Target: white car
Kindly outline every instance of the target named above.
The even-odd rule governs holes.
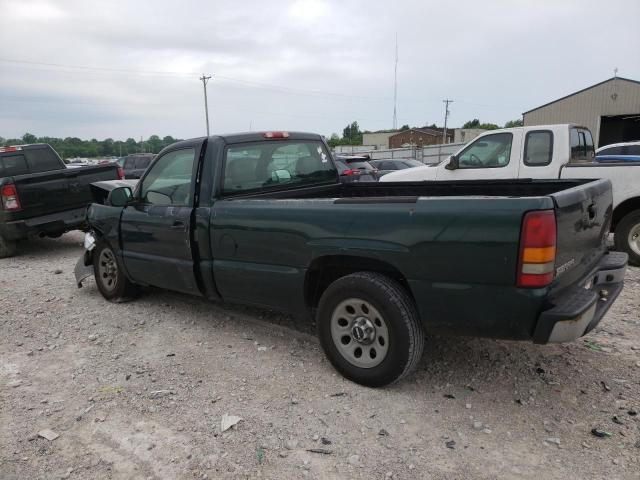
[[[615,234],[616,249],[629,253],[629,263],[640,267],[640,162],[600,163],[594,161],[595,153],[591,132],[586,128],[569,124],[522,127],[489,131],[476,138],[457,153],[439,164],[409,169],[391,173],[382,177],[380,182],[417,181],[441,181],[534,178],[538,179],[553,178],[582,179],[601,178],[609,179],[613,186],[613,210],[611,218],[611,229]]]

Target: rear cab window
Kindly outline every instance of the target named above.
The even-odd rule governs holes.
[[[21,175],[30,173],[24,154],[12,154],[14,153],[6,155],[4,154],[0,154],[0,177]]]
[[[37,173],[58,170],[64,169],[66,168],[54,151],[50,148],[30,148],[24,150],[24,154],[31,172],[32,173]]]
[[[135,159],[135,167],[133,168],[140,169],[146,169],[149,165],[151,161],[151,157],[139,157]]]
[[[223,194],[230,194],[282,188],[290,188],[308,185],[337,182],[337,172],[329,154],[322,142],[310,140],[292,140],[282,141],[274,141],[254,142],[243,144],[231,145],[226,149],[223,167]]]

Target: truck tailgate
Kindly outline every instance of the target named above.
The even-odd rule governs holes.
[[[595,180],[576,187],[550,194],[556,205],[557,244],[555,270],[555,279],[552,286],[552,293],[560,293],[564,288],[582,280],[595,268],[607,249],[607,237],[611,223],[612,213],[612,188],[610,180]]]
[[[40,173],[21,175],[12,178],[18,192],[22,210],[15,213],[21,219],[37,217],[81,207],[92,202],[92,196],[90,188],[91,183],[104,180],[114,180],[118,179],[117,167],[113,165],[100,165],[70,169],[63,169]]]

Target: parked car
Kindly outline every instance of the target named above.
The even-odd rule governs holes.
[[[543,179],[596,178],[609,179],[613,185],[613,209],[611,229],[614,233],[616,249],[629,253],[631,264],[640,266],[640,163],[622,162],[612,164],[594,161],[595,154],[591,133],[587,128],[568,124],[561,125],[533,126],[489,131],[477,137],[454,155],[437,165],[421,167],[392,173],[383,177],[381,181],[481,180],[527,178]]]
[[[308,133],[254,132],[181,141],[165,148],[133,189],[116,182],[102,182],[105,202],[92,204],[86,214],[92,230],[85,238],[86,250],[76,267],[77,284],[93,273],[99,290],[106,300],[117,302],[136,297],[139,286],[149,285],[217,300],[259,305],[304,315],[315,320],[322,347],[334,367],[347,378],[368,386],[382,386],[402,378],[416,366],[423,351],[425,331],[533,341],[540,343],[570,341],[593,330],[623,288],[627,254],[607,251],[606,236],[611,219],[612,192],[609,180],[546,180],[403,183],[361,182],[342,184],[323,136]],[[286,152],[289,162],[279,163]]]
[[[132,154],[125,157],[123,169],[124,169],[124,174],[126,179],[138,179],[144,173],[151,163],[155,156],[154,154],[146,154],[142,153],[140,154]]]
[[[356,180],[361,182],[372,181],[378,181],[378,173],[377,168],[373,167],[368,156],[354,155],[336,155],[335,160],[339,161],[348,166],[350,170],[355,170],[359,171],[359,174],[351,174]]]
[[[90,184],[97,181],[122,178],[122,170],[114,165],[84,166],[77,168],[68,168],[49,144],[34,144],[0,147],[0,259],[14,255],[17,242],[32,236],[46,236],[55,237],[84,225],[86,207],[92,200]]]
[[[613,144],[602,147],[596,150],[596,161],[601,162],[640,162],[640,141],[636,141],[634,142],[630,142]]]
[[[378,178],[395,171],[402,170],[409,168],[424,166],[423,162],[413,159],[376,159],[369,162],[372,166],[378,170]]]
[[[351,183],[355,182],[360,181],[361,170],[357,168],[353,168],[348,164],[341,160],[335,159],[335,164],[338,171],[339,176],[342,183]]]

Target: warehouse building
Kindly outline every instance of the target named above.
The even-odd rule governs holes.
[[[573,123],[589,128],[592,133],[597,147],[620,142],[640,140],[640,82],[619,77],[615,77],[523,113],[524,126],[566,123]]]

